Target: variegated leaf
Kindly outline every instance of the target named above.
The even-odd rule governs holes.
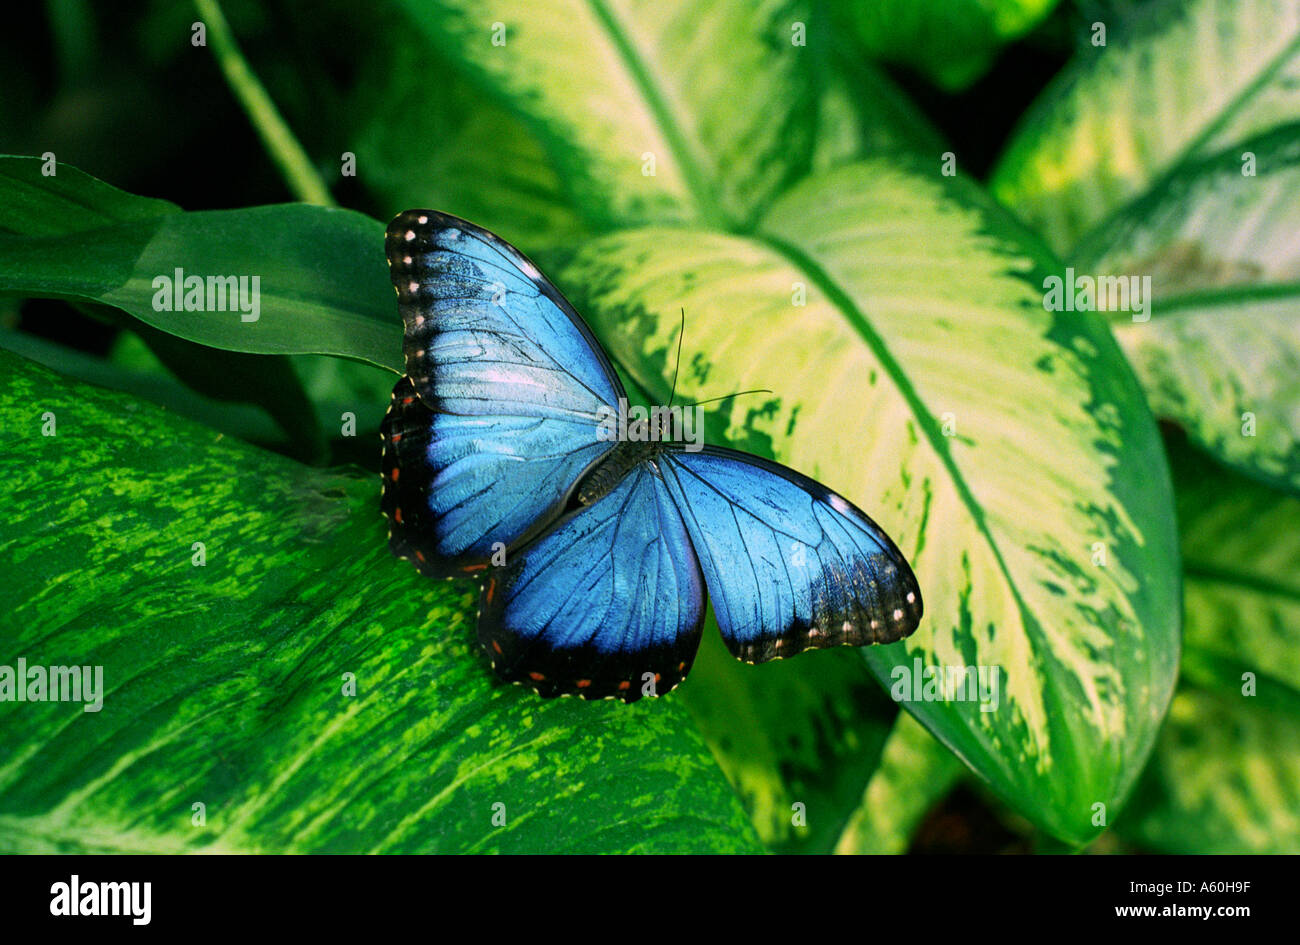
[[[1217,158],[1184,168],[1096,231],[1073,256],[1079,272],[1150,280],[1150,295],[1141,311],[1113,311],[1110,316],[1117,337],[1146,388],[1154,411],[1179,423],[1201,445],[1248,474],[1300,493],[1300,123],[1249,141]]]
[[[406,4],[416,28],[514,105],[523,107],[557,162],[566,185],[594,226],[653,221],[698,221],[718,226],[740,225],[811,161],[817,110],[810,47],[800,40],[810,18],[807,3],[766,0],[758,5],[731,0],[701,6],[659,3],[652,0],[551,0],[545,14],[506,0],[428,4],[410,0]]]
[[[1173,437],[1169,441],[1177,495],[1183,556],[1186,618],[1182,680],[1150,763],[1132,803],[1119,822],[1119,830],[1139,843],[1162,851],[1189,853],[1300,853],[1300,500],[1227,471]]]
[[[0,353],[0,416],[6,439],[0,470],[0,666],[100,666],[98,701],[14,701],[12,687],[0,705],[0,852],[463,852],[758,851],[750,825],[682,705],[669,702],[633,706],[538,700],[531,692],[498,684],[473,639],[474,588],[427,581],[387,552],[373,476],[310,468],[253,448],[124,396],[70,381],[7,353]]]
[[[1130,17],[1106,24],[1105,46],[1087,44],[1027,114],[992,177],[993,194],[1037,227],[1054,247],[1063,252],[1112,211],[1136,197],[1183,162],[1210,157],[1260,133],[1300,119],[1300,5],[1293,0],[1156,0],[1137,9]]]
[[[969,701],[908,702],[907,707],[1012,804],[1057,835],[1080,844],[1095,834],[1094,804],[1120,805],[1140,769],[1172,690],[1177,654],[1177,559],[1167,475],[1156,431],[1136,384],[1102,321],[1091,315],[1052,315],[1042,306],[1042,274],[1053,262],[967,185],[901,168],[897,159],[849,166],[809,180],[778,201],[751,239],[690,229],[648,228],[613,234],[588,246],[561,277],[613,352],[649,391],[666,399],[681,307],[688,316],[679,390],[694,400],[764,386],[776,394],[738,399],[715,411],[715,420],[736,446],[771,455],[853,498],[893,535],[918,572],[928,613],[919,632],[899,646],[870,651],[869,660],[885,685],[915,666],[997,668],[1002,684],[996,712]]]

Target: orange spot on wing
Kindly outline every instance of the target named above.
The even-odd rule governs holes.
[[[546,677],[540,672],[533,671],[528,674],[531,679],[535,681],[544,681]]]
[[[400,507],[394,509],[394,519],[397,524],[402,524],[402,516]]]
[[[684,671],[686,667],[686,662],[682,660],[678,667],[678,671]]]
[[[426,560],[426,559],[422,552],[416,549],[415,554],[416,558],[423,564]]]
[[[479,563],[477,564],[471,564],[463,566],[461,570],[466,573],[473,573],[487,569],[487,563]]]
[[[394,433],[390,439],[390,441],[395,444],[400,441],[402,437],[402,433]]]
[[[491,645],[496,653],[500,655],[503,651],[498,641],[497,640],[493,640]]]
[[[496,583],[494,578],[489,581],[485,590],[485,602],[489,605],[491,605]]]
[[[588,688],[591,685],[592,681],[588,679],[581,679],[576,681],[577,688],[582,689]]]
[[[394,467],[391,471],[390,477],[392,481],[396,482],[399,478],[399,473],[400,471],[398,467]]]
[[[630,681],[625,680],[618,683],[618,688],[621,692],[630,689],[631,685]]]

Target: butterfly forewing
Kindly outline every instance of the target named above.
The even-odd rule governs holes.
[[[479,573],[497,555],[541,531],[562,512],[571,490],[583,471],[613,445],[597,439],[598,411],[623,395],[617,378],[585,326],[559,294],[525,257],[491,234],[464,221],[426,209],[400,213],[387,229],[387,255],[404,325],[407,379],[397,385],[385,424],[385,508],[394,552],[414,558],[430,574]]]

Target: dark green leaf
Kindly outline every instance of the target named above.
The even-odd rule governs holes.
[[[115,306],[156,328],[194,342],[229,351],[260,354],[329,353],[399,370],[400,330],[382,253],[382,223],[350,211],[300,205],[270,206],[228,211],[164,212],[149,218],[131,197],[112,195],[127,222],[109,222],[93,229],[73,228],[75,216],[40,229],[33,222],[42,188],[48,193],[43,212],[58,221],[76,197],[103,205],[102,185],[61,165],[60,176],[41,178],[37,161],[0,158],[0,203],[15,194],[30,211],[17,216],[33,236],[0,233],[0,293],[88,300]],[[194,276],[204,280],[200,310],[175,310],[179,271],[182,309],[186,306],[184,280]],[[235,276],[249,292],[236,299],[223,287],[224,303],[208,279]]]
[[[316,470],[251,448],[127,398],[76,384],[6,353],[0,355],[0,411],[7,445],[0,463],[0,609],[3,664],[102,666],[104,695],[101,711],[87,713],[79,702],[0,702],[0,849],[8,852],[329,851],[756,851],[747,819],[682,707],[673,697],[634,705],[550,700],[495,682],[472,637],[473,589],[426,580],[387,552],[373,477]],[[204,544],[205,565],[195,567],[196,541]],[[345,695],[348,674],[355,674],[356,696]]]

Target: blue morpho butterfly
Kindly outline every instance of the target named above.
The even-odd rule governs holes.
[[[921,593],[909,565],[890,538],[852,503],[797,472],[743,452],[709,446],[692,453],[680,441],[614,442],[597,434],[599,424],[626,395],[616,373],[586,324],[534,264],[502,239],[466,221],[429,209],[399,213],[387,229],[386,252],[404,323],[406,375],[397,384],[383,424],[383,510],[390,523],[390,548],[429,577],[482,577],[477,633],[499,677],[532,685],[544,697],[567,694],[634,701],[643,694],[668,692],[688,674],[701,639],[708,590],[722,636],[733,655],[751,663],[792,656],[808,648],[895,642],[914,631],[922,615]]]

